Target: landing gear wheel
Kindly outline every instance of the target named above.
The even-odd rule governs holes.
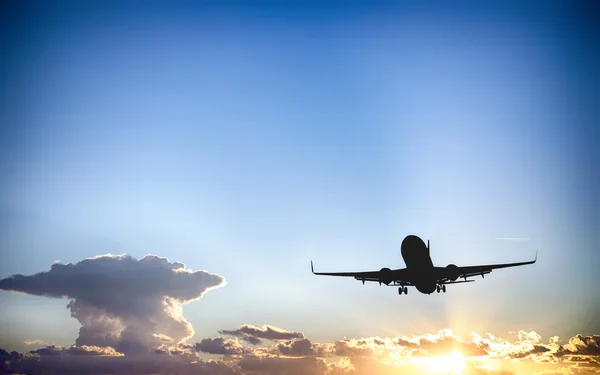
[[[404,290],[403,287],[399,287],[398,291],[399,295],[402,295]]]
[[[437,293],[440,293],[441,288],[440,288],[439,284],[436,289],[437,289]]]
[[[445,294],[446,290],[446,286],[444,285],[442,285],[442,290]]]
[[[406,287],[405,286],[403,292],[404,290],[404,294],[407,294],[408,292],[408,288]]]

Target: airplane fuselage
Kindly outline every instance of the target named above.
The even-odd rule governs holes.
[[[403,241],[401,245],[401,253],[412,282],[420,293],[428,294],[433,293],[436,289],[437,285],[434,265],[431,259],[429,249],[420,237],[413,235],[408,235]]]

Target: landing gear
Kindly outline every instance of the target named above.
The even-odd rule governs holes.
[[[437,293],[440,293],[441,287],[440,289],[440,285],[439,285],[436,287]]]
[[[399,295],[406,294],[408,293],[408,288],[406,286],[402,287],[403,286],[399,287],[398,291]]]
[[[446,286],[444,285],[438,285],[436,289],[438,294],[439,293],[440,293],[441,290],[444,294],[446,291]]]
[[[446,286],[444,285],[442,285],[442,290],[444,294],[446,291]]]

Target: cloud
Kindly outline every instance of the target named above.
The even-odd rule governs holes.
[[[306,339],[299,339],[278,344],[277,348],[280,354],[288,356],[314,356],[319,355],[324,356],[324,351],[318,346],[314,346],[309,340],[305,338]]]
[[[0,374],[4,374],[15,373],[13,364],[18,363],[22,360],[22,354],[14,351],[10,353],[0,347]]]
[[[123,356],[123,354],[117,351],[111,347],[103,347],[83,345],[84,346],[77,346],[75,345],[68,348],[61,347],[56,345],[50,345],[45,347],[30,351],[29,354],[35,354],[41,356],[68,355],[91,355],[114,356]]]
[[[478,342],[463,340],[459,339],[450,329],[441,330],[436,334],[428,334],[423,336],[410,338],[401,338],[395,341],[403,346],[416,349],[413,353],[414,355],[429,356],[442,355],[457,351],[466,356],[481,356],[487,354],[488,343],[482,341]]]
[[[336,362],[332,362],[328,363],[328,375],[345,375],[355,373],[356,369],[348,357],[344,357]]]
[[[600,374],[600,365],[598,353],[598,335],[576,335],[562,345],[557,337],[552,337],[545,342],[537,332],[520,331],[506,340],[489,334],[473,333],[467,337],[458,337],[450,330],[442,330],[436,333],[419,336],[385,337],[369,337],[357,339],[346,339],[323,343],[312,343],[307,338],[294,339],[254,348],[243,347],[237,339],[215,338],[205,338],[194,344],[181,344],[135,356],[123,356],[111,347],[75,346],[64,348],[53,345],[22,354],[0,350],[0,373],[87,374],[142,375],[170,373],[212,375],[265,375],[278,374],[301,375],[396,375],[420,373],[427,370],[428,361],[460,350],[464,357],[464,372],[471,374],[489,375],[532,374]],[[197,355],[198,351],[222,355],[221,359],[214,361],[204,361]],[[552,360],[540,361],[539,357],[552,357]],[[434,370],[434,373],[446,373],[444,369]],[[278,328],[279,332],[289,332]]]
[[[241,359],[238,364],[243,374],[278,375],[282,374],[291,375],[326,375],[328,371],[328,365],[321,359],[313,357],[293,358],[262,358],[249,356]]]
[[[35,354],[37,354],[42,356],[53,355],[59,355],[63,354],[64,350],[65,349],[54,345],[50,345],[50,346],[45,347],[30,351],[30,353]]]
[[[497,370],[488,366],[481,366],[474,363],[468,360],[465,367],[465,373],[472,375],[514,375],[514,373],[510,371],[502,370]]]
[[[77,355],[63,350],[61,354],[48,356],[30,355],[23,355],[18,359],[14,359],[4,363],[5,368],[3,373],[26,373],[52,375],[103,375],[107,374],[122,375],[178,374],[183,375],[240,375],[235,367],[222,361],[203,361],[185,356],[174,356],[166,354],[146,354],[134,356]]]
[[[164,334],[156,334],[156,333],[152,336],[164,342],[171,342],[174,340],[168,336]]]
[[[93,355],[114,356],[122,356],[123,354],[118,352],[111,347],[103,347],[83,345],[84,346],[72,346],[67,349],[68,354],[79,355]]]
[[[335,341],[333,344],[333,350],[331,350],[334,356],[361,357],[370,357],[374,354],[371,346],[367,340],[350,340],[346,339],[346,340]]]
[[[51,343],[49,343],[39,339],[34,339],[36,340],[25,340],[24,343],[26,345],[31,346],[35,345],[40,346],[45,346],[54,345]]]
[[[235,336],[254,345],[259,345],[262,341],[261,339],[272,340],[282,340],[301,339],[305,336],[300,332],[287,331],[273,326],[265,325],[259,328],[251,325],[242,325],[241,327],[235,330],[223,330],[219,331],[220,334]]]
[[[596,356],[600,356],[600,335],[584,336],[579,334],[574,337],[570,339],[568,343],[562,347],[561,354],[585,355]]]
[[[195,345],[195,349],[202,352],[210,354],[227,355],[240,355],[246,352],[245,348],[241,345],[239,343],[237,339],[233,339],[233,340],[221,338],[220,337],[214,339],[210,338],[206,338],[202,340]]]
[[[122,353],[138,353],[147,352],[160,345],[166,337],[175,344],[183,342],[194,334],[191,324],[182,316],[182,305],[200,298],[208,291],[225,285],[225,279],[221,276],[203,271],[190,271],[181,263],[175,262],[153,255],[148,255],[139,260],[125,255],[104,255],[84,260],[75,264],[52,264],[50,271],[29,276],[15,275],[0,281],[0,289],[36,295],[60,298],[72,298],[68,306],[72,316],[82,324],[76,342],[77,346],[109,346]]]
[[[488,358],[517,360],[528,359],[538,363],[552,364],[578,362],[592,365],[597,361],[596,357],[600,356],[600,335],[596,335],[584,336],[579,334],[569,339],[567,343],[562,346],[559,342],[559,338],[555,336],[550,338],[547,343],[544,343],[540,335],[533,331],[530,332],[518,331],[516,340],[512,341],[501,339],[489,334],[482,336],[475,333],[471,334],[472,338],[472,342],[485,346],[485,350]]]

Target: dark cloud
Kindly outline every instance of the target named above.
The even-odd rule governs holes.
[[[530,356],[533,354],[539,354],[548,352],[552,351],[550,349],[543,345],[533,345],[533,347],[532,348],[528,350],[516,351],[510,354],[511,359],[515,359],[524,358]]]
[[[214,339],[210,338],[206,338],[202,340],[195,345],[195,349],[202,352],[210,354],[225,355],[240,355],[246,353],[244,348],[237,340],[233,340],[225,339],[220,337]]]
[[[254,336],[241,334],[236,334],[235,336],[239,337],[243,340],[253,345],[258,345],[262,343],[262,340]],[[224,334],[230,334],[227,332],[232,332],[230,331],[219,331],[219,333]]]
[[[58,349],[59,354],[50,356],[26,355],[7,363],[1,362],[6,366],[1,373],[26,373],[52,375],[62,374],[67,375],[77,374],[84,375],[149,375],[153,374],[206,375],[277,375],[281,374],[294,375],[332,375],[351,374],[343,371],[344,367],[343,363],[326,364],[323,360],[315,357],[297,358],[269,358],[247,355],[233,362],[229,361],[203,361],[193,357],[182,356],[175,356],[164,353],[158,354],[147,354],[136,356],[86,356],[74,355],[68,351]],[[0,358],[4,359],[8,355],[0,351]]]
[[[10,353],[0,347],[0,374],[5,374],[14,373],[11,368],[12,363],[17,363],[21,361],[22,355],[16,352]]]
[[[110,346],[123,353],[136,353],[149,352],[160,345],[167,338],[176,344],[184,341],[194,333],[190,323],[182,317],[182,305],[198,299],[207,291],[225,285],[224,277],[204,271],[190,271],[185,269],[182,263],[170,262],[165,258],[149,255],[139,260],[125,255],[105,255],[81,261],[75,264],[54,264],[49,271],[29,276],[15,275],[0,281],[0,289],[36,295],[60,298],[72,298],[68,306],[72,316],[82,324],[76,346]]]
[[[561,347],[559,351],[560,355],[570,354],[575,355],[579,355],[600,356],[600,335],[584,336],[579,334],[574,337],[570,339],[568,343]]]
[[[100,355],[88,356],[76,355],[64,350],[63,354],[48,356],[26,355],[17,360],[10,361],[4,366],[8,367],[1,374],[7,373],[26,374],[24,373],[51,375],[140,375],[168,374],[191,375],[241,375],[235,367],[222,361],[202,361],[195,358],[176,356],[165,354],[148,354],[133,356],[112,356]]]
[[[313,347],[313,344],[307,339],[300,339],[296,340],[278,344],[277,347],[278,351],[283,355],[290,356],[306,356],[323,355],[323,351],[318,349],[317,347]]]
[[[279,375],[283,374],[290,375],[327,375],[329,367],[323,360],[315,357],[291,358],[264,358],[252,356],[248,356],[241,359],[238,364],[243,374],[270,375]]]
[[[52,355],[62,355],[64,351],[64,349],[53,345],[45,347],[30,351],[30,353],[39,355],[43,356]]]
[[[219,331],[220,334],[235,336],[254,345],[259,345],[262,341],[261,339],[274,340],[282,340],[303,339],[304,335],[300,332],[287,331],[273,326],[265,325],[259,328],[251,325],[242,325],[241,327],[235,330],[223,330]]]
[[[410,341],[402,337],[398,338],[397,337],[394,341],[397,345],[402,346],[408,348],[416,348],[419,346],[418,342],[416,342]]]
[[[66,348],[54,345],[50,345],[45,347],[30,351],[29,353],[41,356],[68,355],[99,355],[118,356],[122,356],[123,354],[115,350],[111,347],[105,347],[89,346],[85,345],[81,346],[73,346]]]
[[[333,355],[337,356],[358,357],[370,357],[374,354],[368,343],[363,340],[358,341],[356,340],[342,340],[340,341],[335,341],[333,344]]]
[[[0,349],[0,371],[1,369],[0,374],[10,373],[7,371],[9,371],[11,363],[19,362],[23,357],[23,355],[15,351],[9,353],[9,352],[1,348]]]

